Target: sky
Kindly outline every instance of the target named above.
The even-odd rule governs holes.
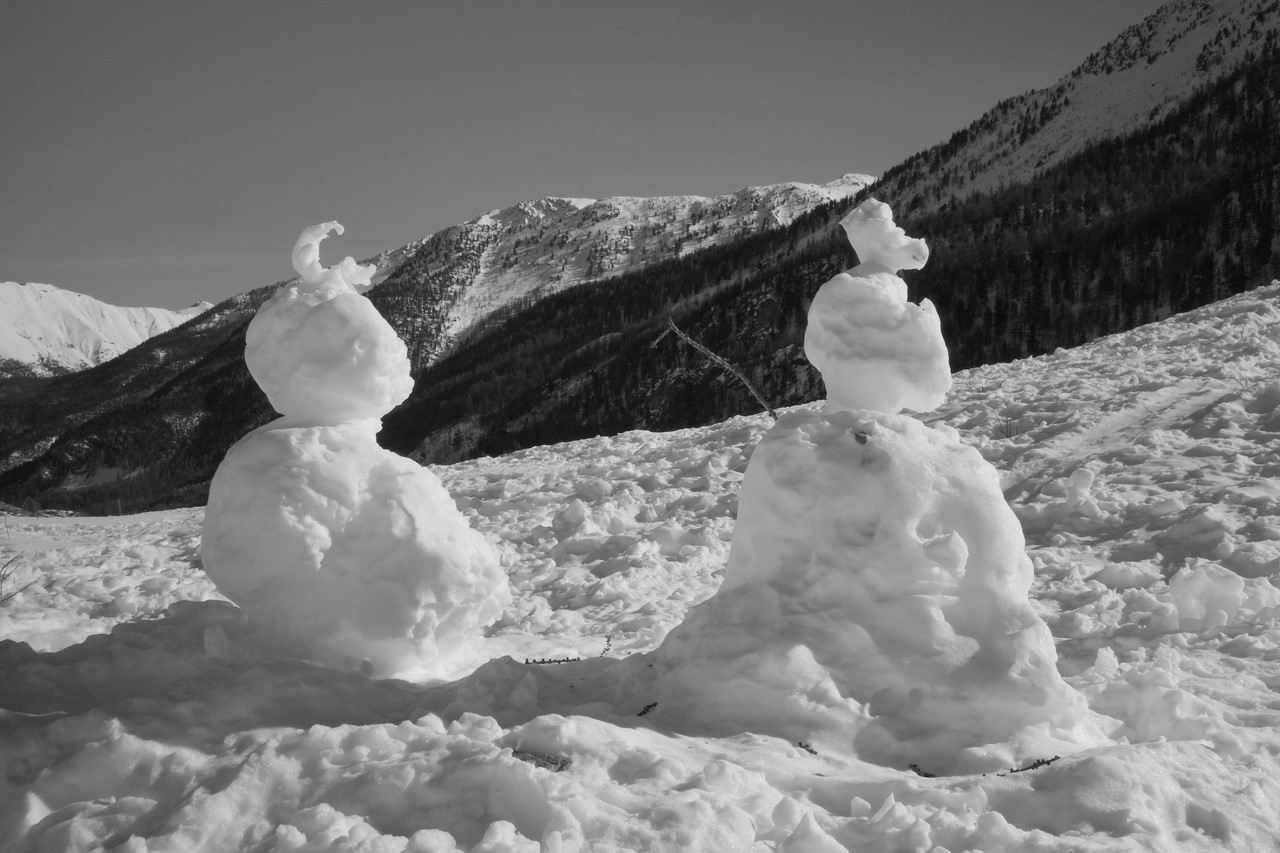
[[[113,304],[181,308],[200,300],[215,301],[292,276],[288,255],[302,227],[335,218],[348,230],[325,245],[327,264],[347,255],[367,257],[520,200],[546,196],[719,195],[747,186],[788,181],[827,182],[851,171],[877,175],[969,123],[1002,98],[1049,85],[1118,33],[1161,6],[1159,0],[900,0],[893,2],[709,0],[482,2],[248,2],[7,0],[0,34],[0,280],[38,281],[89,294]]]

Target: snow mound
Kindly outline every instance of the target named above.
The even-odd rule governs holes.
[[[1105,742],[1088,713],[1084,698],[1060,679],[1051,633],[1027,600],[1033,574],[1017,519],[1004,502],[996,471],[950,430],[929,428],[910,418],[869,412],[827,411],[785,414],[756,447],[743,487],[724,586],[671,634],[657,656],[674,668],[661,682],[665,707],[712,702],[721,720],[795,739],[825,742],[838,732],[863,760],[900,767],[917,761],[935,772],[991,770],[1037,756],[1069,753]],[[723,672],[736,684],[722,693]]]

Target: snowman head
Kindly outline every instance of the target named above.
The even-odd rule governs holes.
[[[292,421],[319,426],[382,416],[408,397],[413,387],[406,347],[394,330],[359,290],[368,287],[376,266],[360,266],[349,256],[333,268],[324,268],[319,261],[319,244],[330,231],[344,232],[339,222],[329,222],[304,229],[291,256],[301,280],[287,284],[263,304],[247,329],[245,359],[251,374],[276,410]]]
[[[903,230],[894,223],[890,206],[874,199],[868,199],[848,214],[841,222],[861,264],[877,264],[891,271],[923,268],[930,254],[924,239],[908,237]]]

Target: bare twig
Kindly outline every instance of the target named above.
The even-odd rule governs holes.
[[[22,586],[8,593],[4,593],[4,585],[13,578],[17,570],[13,565],[23,554],[19,553],[8,560],[0,568],[0,605],[4,604],[35,584],[39,578],[33,579]]]
[[[1000,438],[1009,439],[1020,435],[1025,431],[1021,422],[1010,417],[1006,417],[999,420],[995,425],[993,431],[996,436]]]
[[[731,373],[742,382],[753,396],[766,410],[775,422],[778,417],[772,406],[765,399],[752,382],[740,371],[722,357],[713,352],[704,345],[693,339],[678,327],[671,318],[668,318],[669,331],[673,331],[679,338],[702,353],[718,365]],[[659,342],[668,332],[664,331],[663,335],[658,338]]]

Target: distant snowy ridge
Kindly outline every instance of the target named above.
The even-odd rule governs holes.
[[[146,307],[121,307],[108,304],[86,295],[39,283],[0,282],[0,374],[18,371],[47,375],[81,370],[109,360],[153,336],[178,326],[211,307],[210,303],[201,303],[180,311]],[[19,363],[16,367],[4,364],[9,360]]]
[[[826,184],[792,182],[746,188],[715,197],[688,195],[645,198],[621,196],[598,199],[547,197],[493,210],[378,258],[382,271],[381,296],[410,310],[397,329],[406,339],[417,339],[425,330],[429,343],[412,353],[416,371],[432,363],[456,340],[495,313],[575,285],[608,278],[788,224],[819,205],[853,196],[876,179],[870,175],[848,174]]]
[[[1230,72],[1254,54],[1280,27],[1280,0],[1172,0],[1139,23],[1129,27],[1052,86],[1004,100],[946,142],[914,156],[888,173],[876,194],[915,211],[939,207],[951,199],[1022,183],[1100,140],[1117,137],[1159,120],[1194,90]]]

